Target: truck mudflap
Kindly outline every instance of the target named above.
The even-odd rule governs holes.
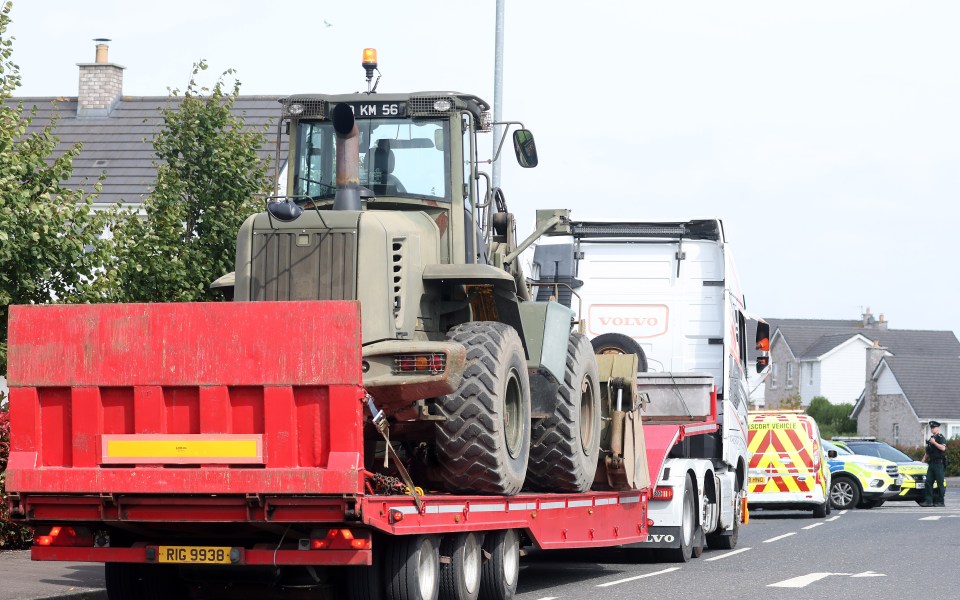
[[[351,301],[11,306],[9,324],[9,375],[12,445],[6,477],[7,489],[25,502],[37,494],[90,494],[97,498],[119,494],[208,494],[249,496],[263,494],[357,494],[362,492],[362,397],[360,303]]]

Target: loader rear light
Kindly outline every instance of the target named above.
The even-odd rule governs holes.
[[[654,491],[651,500],[656,501],[669,501],[673,499],[674,493],[672,487],[662,486],[658,486]]]
[[[42,546],[74,546],[85,547],[94,545],[94,536],[88,529],[81,527],[76,528],[63,526],[53,526],[46,535],[38,535],[34,537],[34,544]]]
[[[436,375],[444,372],[446,364],[446,355],[443,353],[428,353],[424,354],[410,354],[396,355],[394,358],[394,373],[417,374],[429,374]]]
[[[310,549],[314,550],[333,549],[372,549],[372,538],[370,532],[366,530],[354,530],[343,528],[342,529],[318,530],[311,534]]]

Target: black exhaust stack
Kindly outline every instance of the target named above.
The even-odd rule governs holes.
[[[337,188],[334,200],[333,210],[347,210],[358,211],[362,209],[359,179],[359,134],[351,106],[344,104],[337,104],[332,111],[332,122],[337,135],[336,156],[336,182]]]

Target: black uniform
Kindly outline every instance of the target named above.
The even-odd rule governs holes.
[[[925,488],[925,505],[933,504],[943,506],[945,493],[945,479],[946,452],[934,446],[928,437],[925,449],[928,463],[928,469]],[[946,445],[946,439],[942,434],[938,433],[932,436],[938,444]],[[936,496],[934,490],[934,482],[937,485]]]

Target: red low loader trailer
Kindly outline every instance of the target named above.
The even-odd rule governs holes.
[[[324,581],[316,567],[343,567],[352,597],[409,599],[452,598],[510,598],[515,590],[522,545],[551,549],[619,546],[647,539],[650,485],[629,491],[594,491],[577,494],[521,494],[513,496],[397,495],[405,487],[364,469],[364,425],[371,419],[362,379],[360,308],[354,301],[18,306],[10,308],[9,375],[12,446],[6,478],[10,515],[34,528],[33,560],[104,562],[110,598],[187,597],[204,586],[255,579],[273,585]],[[665,431],[660,425],[647,457],[649,473],[656,474],[670,448],[685,437],[705,430],[702,422]]]

